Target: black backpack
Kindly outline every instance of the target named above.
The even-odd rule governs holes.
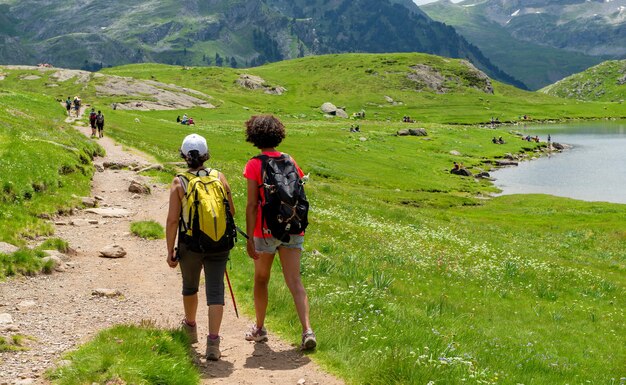
[[[283,153],[280,157],[270,157],[266,155],[261,155],[254,157],[262,161],[261,171],[263,183],[258,187],[264,189],[265,202],[262,206],[262,220],[270,231],[273,237],[287,243],[291,234],[300,234],[305,230],[308,224],[308,212],[309,204],[306,197],[302,180],[294,163],[290,156]]]

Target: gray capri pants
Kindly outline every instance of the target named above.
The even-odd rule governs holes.
[[[198,293],[199,287],[201,270],[204,268],[207,305],[224,305],[224,275],[227,262],[229,258],[229,251],[218,253],[199,253],[188,250],[185,244],[182,241],[179,246],[180,265],[183,282],[182,296],[188,296]]]

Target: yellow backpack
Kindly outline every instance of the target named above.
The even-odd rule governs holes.
[[[218,170],[199,170],[196,175],[188,172],[178,175],[185,192],[183,206],[181,210],[179,230],[179,240],[185,243],[190,251],[201,252],[220,252],[227,251],[233,248],[236,237],[236,228],[230,211],[229,202],[226,196],[225,188],[219,178]]]

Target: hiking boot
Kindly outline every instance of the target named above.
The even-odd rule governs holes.
[[[268,341],[267,331],[266,331],[265,327],[263,327],[259,329],[256,325],[252,325],[250,329],[250,330],[245,333],[245,338],[247,341],[264,342]]]
[[[308,330],[302,334],[302,339],[301,350],[314,350],[317,345],[316,337],[314,332],[310,329]]]
[[[211,339],[208,335],[207,339],[206,358],[207,360],[216,361],[221,357],[221,352],[219,348],[220,342],[220,338],[215,339]]]
[[[181,322],[181,329],[186,332],[189,338],[190,343],[193,344],[198,342],[197,327],[197,325],[192,326],[188,324],[186,320],[184,318]]]

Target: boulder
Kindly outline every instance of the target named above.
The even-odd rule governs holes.
[[[343,109],[339,109],[339,108],[335,111],[335,115],[338,117],[346,119],[349,117],[345,110]]]
[[[42,263],[46,264],[51,261],[52,261],[52,268],[56,271],[65,271],[64,264],[62,260],[57,256],[47,256],[42,258]]]
[[[490,174],[487,172],[481,172],[477,174],[474,176],[477,178],[490,178]]]
[[[457,156],[461,156],[461,153],[459,151],[455,150],[451,150],[449,153],[450,155]]]
[[[95,198],[87,197],[82,197],[81,200],[84,206],[89,207],[95,207],[97,206],[97,202]]]
[[[131,183],[128,189],[129,192],[138,194],[142,194],[147,195],[151,193],[151,191],[150,187],[144,184],[142,184],[136,181],[131,181]]]
[[[565,149],[565,146],[559,143],[555,142],[553,142],[552,145],[553,148],[558,150],[562,150]]]
[[[74,219],[70,221],[70,224],[73,226],[80,227],[84,227],[89,225],[89,221],[85,219]]]
[[[408,129],[400,129],[402,130],[398,130],[397,133],[398,136],[409,136],[410,134]]]
[[[0,242],[0,254],[12,254],[18,250],[19,248],[11,244],[4,242]]]
[[[100,257],[109,258],[121,258],[125,256],[126,256],[127,252],[120,246],[116,244],[112,244],[107,246],[101,250],[100,251]]]
[[[413,136],[426,136],[428,135],[426,130],[423,128],[413,128],[409,129],[409,134]]]
[[[460,169],[452,169],[451,168],[450,173],[457,175],[464,176],[472,176],[472,174],[469,170],[462,168]]]
[[[325,113],[326,114],[330,114],[335,115],[337,110],[337,107],[331,103],[329,102],[325,102],[321,107],[321,111]]]
[[[104,169],[109,169],[116,170],[125,169],[129,167],[129,164],[122,162],[104,162],[102,166],[103,166]]]
[[[98,164],[94,164],[94,166],[97,172],[104,172],[104,170],[105,170],[103,165]]]
[[[503,160],[496,160],[496,165],[499,166],[517,166],[518,164],[519,163],[515,161]]]
[[[36,302],[32,300],[24,300],[17,304],[16,308],[19,310],[24,310],[32,308],[36,306]]]

